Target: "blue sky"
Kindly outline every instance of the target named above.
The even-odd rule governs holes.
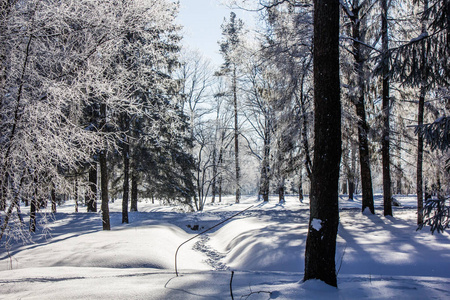
[[[183,32],[184,36],[183,44],[187,45],[190,49],[198,49],[206,57],[211,59],[212,64],[219,65],[223,62],[219,52],[218,41],[221,37],[221,28],[224,18],[228,18],[231,11],[228,7],[221,5],[222,0],[180,0],[180,13],[178,19],[179,23],[184,26]],[[252,14],[239,10],[235,10],[236,14],[248,25],[252,24]]]

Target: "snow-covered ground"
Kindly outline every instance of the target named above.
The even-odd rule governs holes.
[[[101,231],[100,215],[93,213],[74,213],[73,204],[68,203],[59,208],[49,225],[51,236],[43,237],[36,235],[33,244],[17,244],[8,249],[0,248],[0,299],[231,299],[230,288],[231,275],[233,270],[232,291],[235,299],[450,299],[450,237],[448,233],[431,235],[427,228],[416,232],[415,196],[396,197],[404,206],[394,209],[394,218],[382,216],[381,197],[376,198],[376,215],[367,215],[360,212],[361,203],[359,197],[352,202],[341,196],[340,203],[341,210],[336,259],[339,287],[335,289],[317,281],[301,282],[304,266],[304,249],[307,232],[308,198],[302,204],[294,197],[287,197],[285,205],[279,205],[275,197],[266,205],[252,197],[246,197],[237,205],[231,196],[220,203],[206,205],[204,212],[182,213],[171,207],[143,202],[139,204],[140,212],[130,213],[130,224],[121,225],[121,202],[110,204],[112,231]],[[236,217],[180,247],[177,260],[179,276],[175,276],[175,252],[178,246],[201,231],[251,206],[252,207]],[[198,232],[191,229],[195,225],[199,226]]]

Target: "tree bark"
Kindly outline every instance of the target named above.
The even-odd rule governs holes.
[[[0,206],[0,211],[5,211],[6,209],[7,188],[6,186],[8,178],[8,176],[6,173],[5,176],[0,175]],[[2,179],[3,177],[3,180],[1,180]]]
[[[31,200],[30,207],[30,221],[29,228],[30,232],[35,232],[36,230],[36,212],[38,208],[38,190],[37,185],[38,181],[36,177],[34,179],[35,188],[34,189],[34,194]]]
[[[398,195],[402,194],[402,173],[403,173],[401,161],[402,158],[401,153],[402,143],[402,139],[401,132],[398,137],[397,153],[397,157],[396,176],[397,181],[396,184],[396,194]],[[400,123],[396,126],[403,128],[405,124]],[[399,122],[403,121],[401,120],[401,118]]]
[[[418,136],[417,169],[416,181],[417,203],[417,225],[423,225],[423,207],[424,203],[423,194],[423,154],[424,144],[423,137],[420,133]],[[424,118],[424,111],[426,90],[425,86],[425,82],[422,82],[420,92],[418,110],[418,125],[419,127],[423,126]],[[425,49],[425,42],[422,42],[422,55],[423,65],[425,65],[427,60]],[[426,32],[427,28],[427,20],[425,19],[422,24],[422,32]],[[424,0],[424,11],[428,10],[428,0]]]
[[[237,80],[236,67],[234,64],[233,69],[233,87],[232,85],[233,92],[234,114],[234,126],[235,158],[235,164],[236,194],[236,198],[235,202],[238,203],[240,202],[241,191],[240,190],[240,175],[239,152],[239,131],[238,116],[237,93]]]
[[[75,213],[78,213],[78,178],[76,175],[75,180],[74,194],[75,206]]]
[[[358,118],[358,131],[360,170],[362,190],[362,210],[363,212],[367,207],[373,215],[375,213],[374,206],[372,180],[371,174],[370,159],[368,136],[369,128],[366,117],[365,104],[365,82],[364,67],[366,59],[363,56],[361,48],[361,42],[364,42],[361,32],[360,6],[357,0],[354,4],[352,23],[352,35],[354,39],[353,46],[353,52],[355,69],[357,73],[357,80],[358,94],[354,100],[356,111]]]
[[[130,162],[130,147],[129,142],[127,137],[127,133],[129,129],[130,124],[129,123],[129,119],[125,112],[123,116],[124,128],[125,132],[123,138],[122,154],[123,160],[123,177],[124,175],[123,184],[122,210],[122,223],[129,223],[128,214],[129,192],[129,184]]]
[[[88,185],[89,189],[86,193],[85,200],[87,208],[87,212],[97,212],[97,163],[95,162],[90,166],[89,173],[89,181]]]
[[[283,177],[282,179],[281,177],[278,191],[279,195],[279,203],[284,203],[285,201],[285,181]]]
[[[131,184],[131,202],[130,211],[138,211],[138,205],[137,207],[138,201],[138,183],[137,176],[134,170],[132,171]]]
[[[269,117],[266,116],[265,122],[264,141],[264,151],[262,163],[261,174],[260,195],[262,195],[264,203],[269,201],[270,178],[270,126],[270,122]]]
[[[101,204],[102,216],[103,230],[110,230],[109,206],[108,187],[107,164],[106,149],[101,149],[99,156],[101,176]],[[104,132],[106,129],[106,104],[102,103],[100,106],[101,122],[100,127]]]
[[[389,70],[389,46],[388,23],[387,19],[388,17],[388,7],[387,0],[381,0],[382,20],[382,26],[381,30],[382,38],[382,98],[383,120],[382,147],[382,159],[383,181],[384,216],[392,216],[392,198],[390,168],[390,96],[389,83],[390,79]]]
[[[52,213],[56,213],[57,212],[56,199],[56,192],[54,184],[52,184],[51,195],[51,209]]]
[[[417,141],[417,175],[416,179],[417,195],[417,225],[423,224],[423,165],[423,137],[419,133]],[[419,102],[418,121],[417,125],[422,127],[423,123],[423,119],[425,102],[425,91],[422,89],[420,92]]]
[[[299,191],[299,200],[302,204],[304,199],[303,192],[303,176],[302,167],[300,167],[299,176],[299,183],[298,187]]]
[[[310,218],[305,253],[305,269],[304,280],[319,279],[332,286],[337,286],[335,263],[336,239],[339,220],[338,201],[339,168],[341,156],[341,116],[340,93],[339,66],[339,1],[325,0],[314,0],[314,71],[315,137],[313,167],[311,187]]]
[[[216,191],[217,188],[216,183],[218,171],[217,160],[217,150],[216,145],[214,145],[213,154],[212,152],[213,160],[213,165],[211,189],[212,195],[211,199],[211,203],[215,203]]]
[[[349,138],[349,142],[351,146],[351,154],[350,158],[351,162],[351,167],[348,178],[348,187],[349,199],[354,200],[355,187],[356,175],[356,146],[354,142],[351,138]],[[351,124],[351,128],[352,136],[354,131],[353,123]]]
[[[307,132],[307,128],[309,127],[306,109],[305,104],[305,99],[303,93],[303,82],[302,85],[302,91],[300,99],[301,101],[302,123],[302,140],[303,148],[305,155],[305,167],[307,176],[309,180],[311,180],[312,174],[312,165],[310,153],[309,149],[310,149]]]

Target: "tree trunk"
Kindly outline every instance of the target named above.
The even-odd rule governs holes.
[[[373,192],[371,172],[370,161],[370,156],[368,139],[367,135],[369,128],[366,119],[364,93],[361,93],[358,101],[356,106],[357,114],[359,118],[358,123],[359,153],[360,164],[360,168],[362,191],[362,210],[363,212],[367,207],[373,215],[375,213],[374,206]]]
[[[223,178],[221,170],[219,170],[218,183],[218,190],[219,204],[222,200],[222,188]],[[223,154],[224,150],[222,146],[221,147],[219,151],[219,156],[218,161],[219,167],[222,166],[223,162]],[[223,139],[222,140],[223,142]]]
[[[213,203],[215,202],[216,192],[217,186],[216,188],[217,173],[218,169],[217,162],[217,152],[216,145],[214,145],[213,154],[212,153],[213,159],[213,168],[212,179],[211,188],[212,192],[211,203]]]
[[[354,200],[355,187],[356,167],[356,145],[355,145],[350,136],[349,141],[350,146],[351,144],[351,154],[350,158],[351,164],[351,168],[349,172],[348,179],[348,190],[349,198],[350,200]],[[353,135],[354,128],[352,122],[351,124],[351,130],[352,134],[350,135],[354,136]]]
[[[402,143],[402,139],[401,132],[398,137],[397,153],[397,157],[396,176],[397,174],[396,193],[397,195],[401,195],[402,193],[402,172],[403,174],[401,162],[402,157],[401,154]],[[405,127],[403,123],[400,124],[399,122],[398,126],[401,128]]]
[[[34,190],[34,194],[31,200],[30,207],[30,224],[29,228],[30,232],[35,232],[36,230],[36,213],[38,205],[38,195],[37,182],[37,178],[34,178],[34,182],[35,186]]]
[[[279,198],[279,203],[285,203],[285,181],[283,177],[280,181],[279,190],[278,188]]]
[[[423,152],[424,146],[423,137],[420,133],[418,136],[417,169],[416,181],[417,203],[417,225],[423,225],[423,207],[424,203],[423,194]],[[425,86],[425,82],[422,82],[420,91],[418,111],[418,125],[419,127],[423,126],[424,118],[424,111],[426,90]],[[425,42],[422,41],[422,55],[423,65],[425,65],[427,60],[426,53]],[[427,31],[427,20],[425,19],[422,24],[422,33]],[[428,10],[428,0],[424,0],[424,11]]]
[[[313,167],[311,187],[310,218],[305,253],[305,269],[304,280],[319,279],[332,286],[337,286],[335,263],[336,239],[339,220],[338,200],[339,170],[341,155],[341,116],[340,93],[339,66],[339,2],[330,0],[314,0],[314,71],[315,137]]]
[[[417,224],[419,225],[423,224],[423,147],[424,149],[423,141],[423,137],[420,133],[418,136],[417,169],[416,188],[417,186]],[[425,92],[422,88],[419,99],[418,118],[418,126],[423,126],[424,112],[424,98]]]
[[[51,209],[52,213],[56,213],[57,212],[56,199],[56,192],[54,184],[52,185],[51,194]]]
[[[97,163],[95,162],[90,166],[89,173],[89,183],[88,185],[89,189],[86,193],[85,200],[87,208],[87,212],[97,212]]]
[[[108,187],[107,164],[106,149],[101,149],[99,156],[101,176],[101,204],[102,216],[103,230],[110,230],[109,206]],[[105,131],[106,119],[106,104],[102,103],[100,107],[101,121],[100,128]]]
[[[300,166],[299,177],[299,183],[298,187],[299,191],[299,200],[302,204],[304,199],[303,192],[303,174],[302,169]]]
[[[270,178],[270,121],[267,115],[265,121],[264,142],[264,151],[262,163],[261,174],[260,195],[262,195],[264,203],[269,201]]]
[[[8,175],[5,174],[5,176],[0,175],[1,176],[0,179],[0,211],[5,211],[6,209],[7,188],[6,186],[8,178]],[[2,177],[3,179],[2,181],[1,179]]]
[[[233,87],[234,113],[234,130],[235,154],[235,162],[236,196],[236,203],[239,203],[241,194],[240,187],[240,176],[239,153],[239,131],[238,116],[237,93],[237,82],[236,67],[234,64],[233,71]]]
[[[349,176],[348,181],[348,196],[349,200],[354,200],[354,195],[355,189],[354,178],[353,176]]]
[[[122,223],[129,223],[128,214],[129,192],[129,184],[130,162],[130,150],[129,152],[130,147],[128,139],[125,132],[124,136],[122,152],[123,162],[124,165],[123,170],[123,177],[124,175],[123,183],[123,187],[122,208]],[[126,126],[124,127],[129,128],[129,122],[125,121]],[[128,115],[123,117],[128,120]]]
[[[362,210],[363,212],[367,207],[373,215],[375,213],[374,206],[372,180],[371,173],[368,134],[369,128],[366,117],[365,104],[365,92],[366,88],[365,83],[364,67],[366,59],[363,56],[361,49],[361,42],[364,42],[360,29],[361,24],[360,15],[360,9],[359,0],[353,3],[355,8],[352,12],[354,16],[352,19],[352,33],[354,40],[352,47],[353,47],[353,54],[355,62],[355,69],[357,73],[357,78],[358,94],[354,100],[355,105],[358,118],[358,131],[359,151],[360,171],[362,191]]]
[[[311,180],[312,174],[312,166],[309,148],[309,144],[308,140],[307,129],[309,127],[304,97],[302,91],[301,99],[301,103],[302,121],[303,119],[302,126],[303,126],[302,131],[302,140],[303,148],[305,155],[305,163],[306,173],[309,180]],[[302,90],[303,88],[303,83],[302,85]]]
[[[78,177],[75,177],[74,199],[75,203],[75,213],[78,213]]]
[[[389,82],[390,78],[389,71],[389,46],[388,23],[387,19],[388,17],[388,7],[387,0],[381,0],[382,20],[382,26],[381,30],[382,38],[382,96],[383,121],[382,144],[382,159],[383,181],[384,216],[392,216],[392,204],[390,166],[390,99]]]
[[[138,201],[138,187],[137,176],[134,170],[132,171],[131,184],[131,202],[130,211],[136,212],[137,210],[138,212],[138,205],[137,207]]]

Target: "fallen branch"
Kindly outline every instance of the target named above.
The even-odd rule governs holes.
[[[234,300],[234,298],[232,288],[232,282],[234,274],[234,271],[231,272],[230,287],[230,291],[231,299]]]
[[[252,292],[246,295],[242,295],[241,298],[241,299],[245,297],[245,299],[248,299],[251,295],[256,294],[265,293],[269,294],[270,297],[272,293],[273,292],[267,291],[255,291],[257,292]]]

